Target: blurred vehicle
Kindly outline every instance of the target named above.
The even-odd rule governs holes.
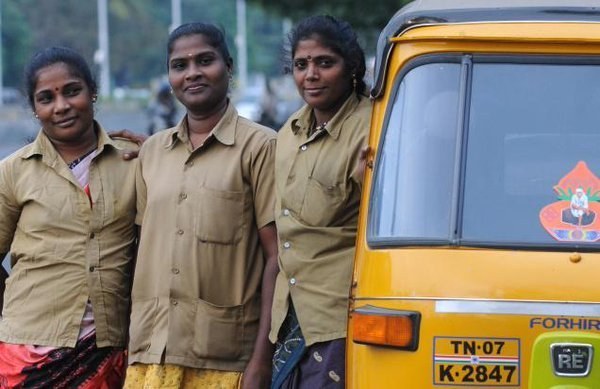
[[[279,130],[288,118],[303,105],[303,101],[300,97],[298,93],[292,77],[289,75],[274,77],[270,77],[260,74],[255,74],[245,89],[236,91],[231,98],[240,115],[275,130]]]
[[[277,102],[276,104],[275,125],[274,129],[279,130],[291,115],[295,112],[301,108],[304,102],[299,96],[293,99],[283,100]]]
[[[144,101],[151,98],[151,93],[148,89],[144,88],[117,87],[112,92],[114,99],[118,101],[129,100],[140,100]]]
[[[598,0],[460,0],[419,0],[408,5],[393,16],[379,37],[372,97],[374,101],[370,140],[371,153],[367,161],[357,241],[354,277],[351,293],[347,357],[347,388],[508,387],[538,389],[561,388],[600,389],[600,177],[600,16]]]
[[[237,110],[239,115],[244,117],[255,122],[259,122],[261,118],[262,114],[261,100],[260,96],[249,94],[245,94],[234,100],[234,104]]]
[[[23,95],[18,88],[11,87],[2,87],[2,100],[3,104],[10,105],[16,105],[25,104],[25,99]]]
[[[155,97],[150,102],[147,108],[148,122],[147,133],[151,135],[156,132],[165,129],[175,126],[177,119],[177,107],[168,82],[160,85]]]

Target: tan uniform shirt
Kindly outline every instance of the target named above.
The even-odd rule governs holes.
[[[89,171],[89,185],[93,206],[85,192],[43,132],[39,133],[37,139],[0,163],[0,253],[11,252],[12,272],[6,283],[3,314],[0,324],[0,340],[8,343],[44,345],[58,347],[75,346],[87,301],[91,300],[95,322],[98,347],[125,346],[127,338],[131,265],[135,235],[135,174],[137,161],[124,161],[121,155],[123,150],[136,148],[131,142],[111,140],[100,128],[98,135],[98,154],[92,162]]]
[[[371,105],[369,100],[352,95],[324,129],[308,136],[311,119],[311,109],[306,106],[291,117],[278,135],[275,174],[277,200],[276,209],[276,221],[279,239],[279,260],[280,272],[276,282],[270,338],[274,343],[288,309],[288,297],[292,300],[307,345],[345,337],[346,333],[348,303],[362,183],[362,177],[356,177],[356,170],[359,160],[360,150],[366,145],[370,121]]]
[[[274,221],[273,165],[276,136],[275,132],[238,116],[232,104],[203,144],[194,151],[189,140],[185,118],[176,127],[160,132],[147,140],[141,149],[138,182],[138,224],[143,225],[132,296],[133,301],[130,334],[130,362],[161,363],[161,355],[165,352],[164,362],[183,366],[234,371],[243,371],[251,355],[257,333],[260,308],[260,291],[265,261],[257,230]]]

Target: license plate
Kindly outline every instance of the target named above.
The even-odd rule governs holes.
[[[520,386],[520,348],[519,339],[508,338],[434,337],[434,355],[433,372],[435,385],[487,386]]]

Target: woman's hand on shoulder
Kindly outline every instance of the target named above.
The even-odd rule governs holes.
[[[148,137],[147,135],[135,133],[126,129],[121,129],[123,130],[109,132],[108,134],[111,139],[122,138],[133,142],[141,146],[145,141]],[[137,158],[140,150],[126,150],[123,154],[123,160],[129,160]]]

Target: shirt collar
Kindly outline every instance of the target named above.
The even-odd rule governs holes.
[[[332,119],[328,121],[327,125],[325,126],[325,130],[329,135],[335,139],[338,139],[342,127],[341,125],[349,114],[354,111],[360,101],[358,96],[353,92],[339,109]],[[297,119],[292,120],[291,127],[294,134],[303,133],[307,134],[313,121],[313,109],[306,104],[298,113]]]
[[[228,146],[232,146],[235,142],[236,126],[238,118],[238,113],[232,103],[228,100],[226,111],[210,133],[208,137],[213,137],[222,144]],[[187,119],[187,113],[176,126],[168,130],[169,134],[165,142],[164,147],[171,150],[177,142],[184,144],[189,142]]]
[[[33,142],[31,148],[21,157],[24,159],[28,159],[34,156],[40,155],[47,161],[52,162],[59,158],[59,155],[44,131],[40,129],[36,138]],[[105,148],[110,147],[119,150],[124,150],[113,140],[112,140],[98,122],[94,121],[94,129],[96,130],[98,138],[98,144],[97,146],[98,154],[101,154]]]

